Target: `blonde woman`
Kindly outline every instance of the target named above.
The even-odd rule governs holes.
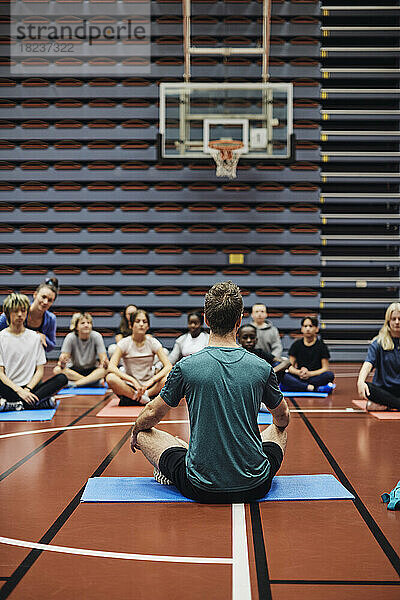
[[[384,324],[379,333],[373,340],[369,347],[367,357],[360,370],[357,384],[359,397],[367,401],[367,410],[375,411],[390,408],[400,410],[400,303],[391,303],[386,312]],[[372,383],[365,381],[373,368],[375,372]]]
[[[90,313],[86,312],[82,313],[76,313],[72,316],[70,325],[71,333],[67,334],[64,340],[57,366],[53,370],[54,374],[64,373],[70,382],[70,387],[80,387],[88,385],[103,379],[105,376],[108,365],[108,360],[102,336],[99,332],[93,331],[93,320]]]
[[[110,360],[109,369],[106,381],[120,399],[120,406],[138,405],[147,403],[151,397],[156,396],[162,388],[171,369],[171,364],[160,342],[155,338],[147,333],[150,325],[149,315],[143,310],[138,310],[130,316],[132,328],[132,335],[124,338],[118,342],[117,347]],[[153,365],[155,354],[162,363],[162,369],[157,373],[153,375]],[[126,372],[124,372],[117,368],[121,359]]]

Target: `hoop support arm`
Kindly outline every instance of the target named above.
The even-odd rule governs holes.
[[[215,54],[228,56],[231,55],[235,55],[248,54],[259,55],[263,54],[264,50],[263,48],[248,47],[240,48],[227,47],[207,48],[203,48],[190,46],[188,50],[190,54],[204,55]]]

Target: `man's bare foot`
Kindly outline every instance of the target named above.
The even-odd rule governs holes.
[[[384,405],[375,403],[373,401],[369,400],[368,400],[366,404],[366,410],[369,411],[377,412],[380,411],[387,411],[388,409],[388,407]]]

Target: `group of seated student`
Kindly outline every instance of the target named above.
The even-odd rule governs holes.
[[[58,281],[54,278],[41,283],[34,292],[32,304],[24,294],[12,293],[5,299],[0,320],[0,411],[50,407],[55,405],[53,396],[68,383],[72,387],[81,387],[105,381],[119,398],[121,406],[146,404],[160,392],[173,365],[181,359],[203,349],[208,345],[209,334],[203,330],[203,312],[195,310],[188,313],[188,331],[176,339],[173,349],[169,354],[155,337],[149,334],[150,318],[146,311],[129,304],[121,311],[121,321],[115,344],[109,347],[109,362],[101,333],[93,331],[93,319],[89,312],[74,313],[70,326],[71,332],[65,337],[53,377],[42,383],[46,353],[55,347],[56,316],[49,311],[58,294]],[[241,326],[238,331],[238,344],[273,365],[282,392],[333,392],[335,375],[329,368],[329,349],[318,336],[318,319],[314,316],[305,316],[301,322],[302,337],[294,342],[289,349],[289,358],[284,358],[279,331],[267,319],[268,314],[265,304],[254,304],[251,312],[252,322]],[[383,326],[370,345],[366,359],[361,368],[357,384],[359,397],[367,401],[366,410],[400,409],[400,303],[393,303],[387,309]],[[373,368],[375,372],[372,383],[366,381]]]

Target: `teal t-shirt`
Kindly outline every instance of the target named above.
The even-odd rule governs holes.
[[[258,414],[262,400],[269,408],[277,408],[283,397],[278,386],[275,374],[270,365],[260,358],[241,347],[232,348],[222,347],[208,347],[179,361],[171,371],[160,395],[169,406],[176,407],[182,398],[186,398],[189,414],[191,430],[189,448],[186,457],[187,475],[192,484],[209,491],[241,491],[251,489],[263,483],[268,477],[270,469],[269,461],[263,452],[261,438],[257,422]]]

